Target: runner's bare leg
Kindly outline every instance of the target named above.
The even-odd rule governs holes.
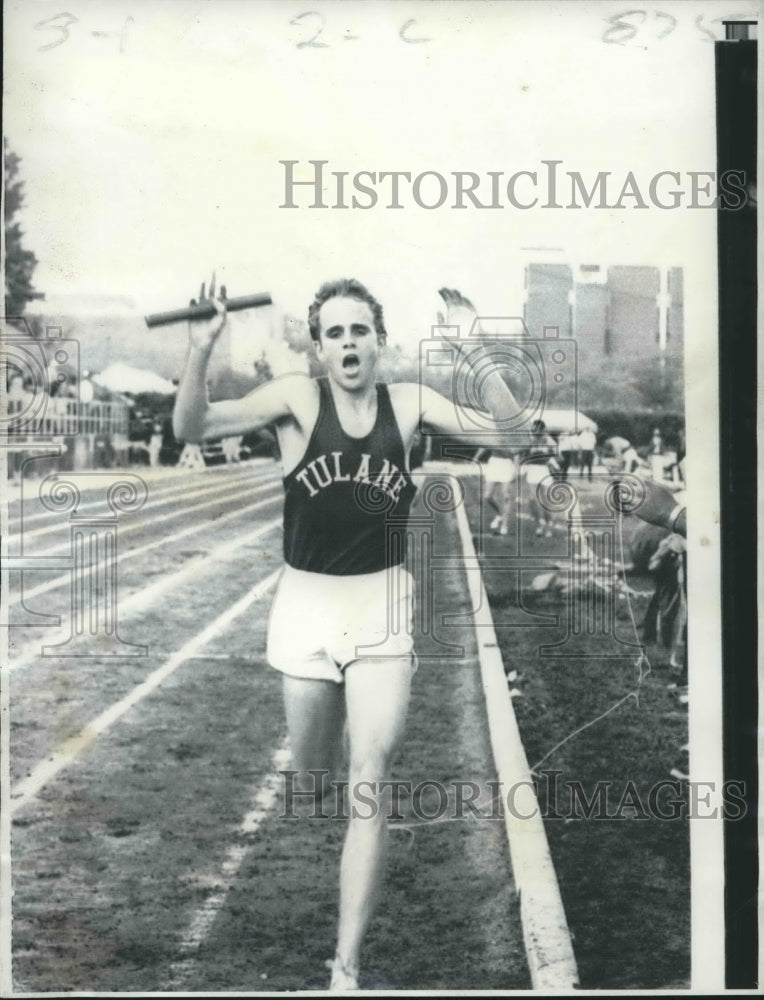
[[[502,515],[503,529],[504,533],[508,532],[512,516],[512,491],[511,484],[508,482],[502,486]]]
[[[357,969],[362,941],[372,915],[384,867],[387,845],[387,820],[382,807],[379,783],[389,778],[393,756],[403,735],[410,696],[411,664],[409,657],[399,658],[367,658],[353,662],[345,669],[347,714],[350,746],[350,765],[347,803],[350,816],[342,858],[340,876],[340,910],[337,953],[345,966]],[[360,787],[361,794],[378,800],[380,806],[373,817],[367,818],[371,807],[355,799],[354,790],[360,782],[370,782],[377,792],[375,797],[366,783]],[[353,805],[357,806],[358,815],[353,816]]]
[[[323,795],[329,788],[329,782],[343,780],[343,740],[345,713],[345,698],[342,684],[327,680],[298,678],[285,674],[283,679],[285,708],[294,770],[298,770],[297,787],[303,790],[314,790],[314,776],[308,774],[309,770],[322,770],[330,772],[324,778]]]
[[[501,488],[499,483],[493,483],[487,499],[488,504],[495,510],[497,515],[501,515],[502,511],[500,504],[501,502]]]

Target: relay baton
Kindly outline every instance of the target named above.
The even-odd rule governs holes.
[[[215,315],[215,309],[211,301],[203,301],[199,303],[175,310],[147,315],[144,320],[149,328],[158,327],[195,319],[209,319]],[[256,294],[231,298],[220,298],[225,304],[228,312],[234,312],[250,308],[263,307],[273,304],[269,293]]]

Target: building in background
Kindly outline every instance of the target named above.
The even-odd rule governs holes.
[[[627,367],[638,361],[653,358],[681,361],[684,335],[683,278],[682,268],[624,265],[608,266],[596,263],[573,264],[562,261],[558,252],[556,258],[529,262],[525,268],[524,320],[532,338],[543,338],[545,328],[559,327],[559,337],[573,337],[577,342],[579,365],[589,367],[604,358],[622,361]]]

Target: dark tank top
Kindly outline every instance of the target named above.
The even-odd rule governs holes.
[[[305,571],[342,576],[375,572],[400,563],[405,559],[406,524],[415,488],[406,467],[406,455],[387,387],[377,383],[377,417],[371,432],[363,438],[351,437],[342,429],[326,377],[317,379],[320,393],[319,415],[305,454],[294,470],[284,477],[285,496],[284,515],[284,557],[288,566]]]

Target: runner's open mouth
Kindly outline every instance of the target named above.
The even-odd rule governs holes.
[[[359,365],[359,359],[357,355],[353,354],[348,354],[343,357],[342,365],[344,369],[356,369]]]

